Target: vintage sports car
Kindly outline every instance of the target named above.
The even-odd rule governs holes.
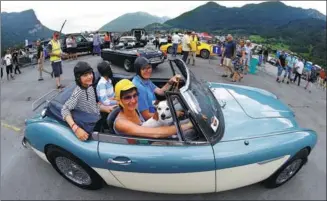
[[[105,184],[134,190],[163,193],[175,193],[184,194],[218,192],[237,188],[261,182],[268,188],[273,188],[282,185],[291,179],[302,167],[307,161],[309,156],[317,141],[317,134],[313,130],[302,128],[296,122],[294,113],[273,94],[267,91],[256,88],[226,84],[205,82],[198,80],[181,59],[168,60],[174,75],[176,72],[181,75],[180,83],[175,85],[158,100],[166,99],[171,111],[174,124],[177,128],[177,138],[158,139],[116,135],[113,129],[113,122],[119,111],[119,107],[110,113],[94,131],[88,141],[80,141],[62,119],[60,113],[62,105],[72,92],[73,87],[69,87],[47,102],[49,103],[41,113],[26,121],[25,133],[21,144],[31,149],[44,160],[50,163],[59,174],[76,186],[87,189],[99,189]],[[191,121],[194,127],[190,130],[182,131],[179,124],[185,120]],[[153,82],[160,87],[166,83],[169,79],[153,78]],[[184,111],[184,117],[176,116],[176,100]],[[114,74],[114,83],[123,78],[132,79],[132,77]],[[33,107],[37,109],[43,100],[48,100],[47,96],[41,97]]]
[[[196,53],[196,55],[201,57],[205,59],[208,59],[211,54],[211,56],[215,55],[212,50],[212,46],[204,42],[199,42],[198,49]],[[167,53],[172,54],[173,52],[172,43],[167,44],[163,45],[160,48],[161,51]],[[180,54],[182,53],[182,46],[183,45],[179,44],[177,49],[177,53]]]
[[[138,56],[142,56],[148,58],[154,70],[159,64],[160,64],[164,62],[167,57],[167,55],[161,51],[153,49],[147,48],[143,48],[123,47],[116,47],[116,46],[111,49],[102,49],[101,54],[102,59],[105,60],[110,61],[111,63],[119,65],[124,67],[124,69],[128,72],[134,71],[134,65],[133,65],[135,60]]]

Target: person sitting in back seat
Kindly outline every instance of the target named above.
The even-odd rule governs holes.
[[[83,141],[88,139],[90,134],[93,130],[96,123],[100,118],[100,111],[109,113],[113,110],[113,106],[107,106],[97,103],[95,91],[93,86],[94,78],[94,74],[93,70],[87,62],[79,61],[74,68],[74,73],[76,85],[77,85],[69,99],[64,104],[61,111],[62,118],[66,121],[73,131],[78,138]]]
[[[98,98],[98,101],[102,104],[106,106],[117,106],[117,102],[118,101],[114,100],[115,94],[112,82],[112,78],[113,76],[110,64],[108,61],[104,61],[100,63],[99,63],[97,67],[99,74],[100,72],[101,78],[97,85],[96,90]]]

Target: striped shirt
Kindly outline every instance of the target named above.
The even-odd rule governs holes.
[[[115,97],[114,89],[112,83],[113,82],[109,79],[107,80],[103,77],[102,76],[98,83],[96,88],[99,102],[103,104],[104,105],[108,106],[117,105],[117,101],[112,99]]]
[[[85,90],[78,86],[76,86],[71,96],[66,102],[63,107],[61,111],[61,116],[62,114],[63,119],[65,119],[67,115],[71,115],[71,111],[75,109],[89,113],[97,114],[100,115],[100,108],[96,101],[95,92],[93,86],[89,87]]]

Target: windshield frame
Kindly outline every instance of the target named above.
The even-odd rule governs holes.
[[[199,127],[203,133],[212,145],[220,141],[224,134],[225,129],[225,125],[223,113],[220,105],[218,101],[215,97],[210,88],[209,83],[198,80],[195,76],[187,67],[185,63],[180,59],[174,58],[169,61],[175,63],[184,78],[186,78],[186,82],[184,86],[179,90],[183,98],[190,109],[190,111],[197,122]],[[192,84],[196,84],[198,88],[202,89],[207,96],[209,96],[210,101],[214,107],[210,107],[210,113],[212,112],[219,122],[219,125],[216,131],[213,130],[208,122],[211,119],[204,120],[202,117],[202,113],[198,111],[194,105],[196,104],[195,101],[201,102],[199,98],[195,99],[195,97],[192,91]]]

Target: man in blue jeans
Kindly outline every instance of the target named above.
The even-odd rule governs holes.
[[[280,83],[281,82],[280,80],[280,76],[281,76],[283,71],[285,71],[285,74],[287,74],[286,69],[286,58],[285,53],[286,52],[282,51],[279,57],[278,62],[278,70],[276,82]]]
[[[173,46],[172,44],[173,51],[172,56],[176,57],[177,53],[178,46],[179,44],[180,38],[178,34],[178,32],[174,32],[176,33],[172,36],[172,42]]]

